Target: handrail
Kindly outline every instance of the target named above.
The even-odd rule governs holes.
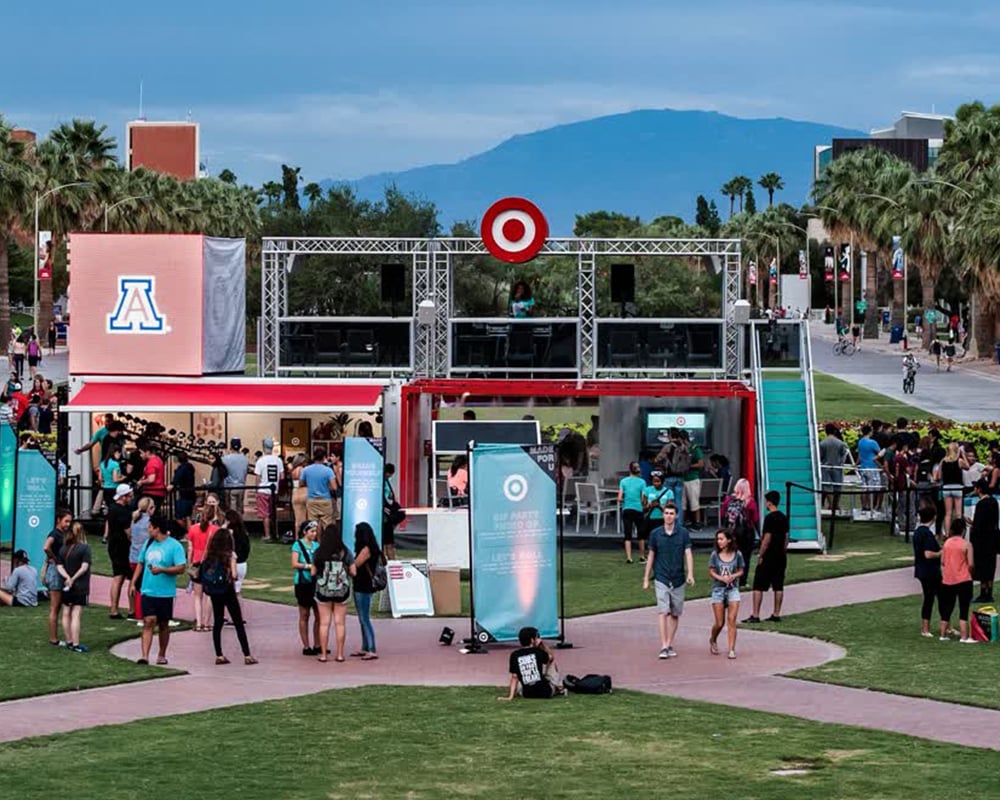
[[[764,509],[764,495],[768,490],[769,480],[765,444],[765,422],[763,388],[763,376],[757,331],[756,326],[748,326],[751,339],[750,353],[751,363],[751,376],[755,389],[756,423],[755,442],[757,453],[757,465],[760,478],[757,488],[757,496],[758,508]]]
[[[805,386],[807,405],[807,417],[810,442],[811,469],[814,487],[820,488],[820,458],[817,432],[818,426],[812,376],[812,363],[810,323],[805,319],[801,324],[800,333],[800,340],[802,375]],[[825,551],[826,547],[820,524],[822,518],[821,509],[821,495],[813,494],[818,532]]]

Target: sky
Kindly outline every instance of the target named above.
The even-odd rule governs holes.
[[[788,0],[674,2],[670,0],[509,0],[500,4],[474,0],[271,0],[174,0],[168,4],[107,0],[97,6],[72,0],[49,0],[44,5],[0,0],[0,112],[8,122],[42,133],[75,117],[96,119],[121,141],[127,120],[139,117],[140,82],[145,119],[196,120],[201,124],[201,158],[212,175],[228,167],[245,183],[279,179],[282,162],[300,166],[305,180],[348,179],[434,163],[454,162],[492,147],[515,134],[638,108],[705,109],[746,117],[785,117],[866,129],[889,126],[902,110],[948,113],[972,98],[995,103],[1000,82],[999,16],[992,1],[963,0],[950,4],[920,0],[855,2]]]

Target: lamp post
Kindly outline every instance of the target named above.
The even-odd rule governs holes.
[[[905,336],[907,329],[908,307],[908,260],[904,248],[903,255],[903,330]],[[857,196],[874,198],[888,203],[897,208],[902,208],[902,203],[886,196],[880,194],[859,192]],[[945,183],[947,182],[928,179],[922,179],[917,182],[938,182]],[[955,188],[962,192],[966,191],[957,186]]]
[[[103,217],[103,231],[108,233],[109,212],[126,203],[137,200],[148,200],[153,198],[150,194],[140,195],[127,197],[109,206],[110,205],[105,204]]]
[[[74,187],[92,185],[86,181],[74,181],[57,186],[41,194],[35,193],[34,210],[34,278],[33,282],[34,292],[33,321],[33,329],[35,336],[39,335],[38,327],[39,317],[39,247],[38,243],[40,203],[47,197],[63,189]]]

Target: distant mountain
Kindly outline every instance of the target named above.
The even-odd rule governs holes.
[[[738,173],[756,179],[765,172],[779,172],[786,186],[775,198],[797,206],[806,200],[811,187],[814,147],[837,137],[866,136],[863,132],[822,124],[782,119],[741,119],[710,111],[643,110],[568,124],[510,138],[494,148],[454,164],[431,165],[400,172],[375,174],[350,182],[364,199],[379,199],[388,183],[432,201],[440,208],[440,219],[446,231],[455,220],[478,219],[493,200],[509,195],[525,196],[537,204],[548,218],[552,235],[571,235],[576,214],[602,209],[640,216],[645,222],[662,215],[676,215],[692,222],[698,193],[715,200],[724,219],[728,216],[728,201],[718,189]],[[766,192],[754,185],[759,209],[767,205]],[[326,187],[340,181],[328,180],[322,183]]]

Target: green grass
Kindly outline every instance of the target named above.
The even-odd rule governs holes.
[[[927,796],[928,786],[947,786],[948,799],[983,798],[996,780],[996,758],[980,750],[913,739],[902,735],[799,720],[778,715],[627,692],[544,701],[495,702],[497,691],[486,688],[365,687],[19,741],[0,749],[0,785],[16,787],[19,800],[63,796],[70,786],[73,800],[239,796],[242,800],[372,798],[424,799],[486,797],[496,800],[531,798],[651,798],[667,794],[676,800],[723,797],[828,800],[863,797],[898,800]],[[195,741],[210,749],[209,759],[191,761]],[[771,770],[804,767],[806,775],[781,777]]]
[[[820,372],[814,372],[814,389],[817,419],[821,422],[832,420],[839,420],[855,422],[868,421],[872,419],[894,420],[901,416],[911,419],[943,419],[930,414],[925,410],[899,402],[887,396]]]
[[[29,315],[15,312],[11,312],[11,322],[12,326],[17,326],[23,329],[33,325],[33,318]]]
[[[654,602],[651,592],[641,590],[642,566],[639,562],[637,549],[632,553],[637,563],[625,565],[622,547],[603,543],[584,549],[578,545],[568,545],[565,554],[566,577],[565,590],[567,616],[574,617],[650,605]],[[835,535],[836,550],[830,554],[792,553],[789,560],[788,582],[796,583],[898,567],[911,561],[911,550],[898,538],[887,536],[887,524],[838,522]],[[264,544],[254,538],[244,592],[247,598],[290,604],[295,603],[291,582],[290,551],[288,546]],[[709,592],[707,573],[708,550],[704,546],[695,551],[696,586],[687,591],[690,598],[707,596]],[[111,574],[105,547],[94,549],[94,570],[102,574]],[[416,549],[398,549],[399,558],[425,558],[425,551]],[[464,613],[468,613],[468,583],[467,576],[462,585]]]
[[[997,691],[996,667],[1000,644],[961,645],[957,641],[941,642],[919,636],[921,598],[913,596],[819,610],[786,618],[780,625],[768,624],[764,627],[782,632],[832,641],[848,651],[845,658],[816,667],[795,672],[793,676],[816,681],[870,689],[905,695],[1000,709],[1000,695]],[[937,631],[937,616],[932,617],[932,630]]]
[[[91,606],[85,609],[81,627],[81,641],[91,649],[89,654],[80,654],[48,644],[48,604],[34,609],[0,609],[0,684],[0,700],[4,700],[157,678],[180,673],[180,671],[152,666],[141,666],[111,655],[109,647],[138,635],[139,630],[133,622],[109,620],[106,607]]]

